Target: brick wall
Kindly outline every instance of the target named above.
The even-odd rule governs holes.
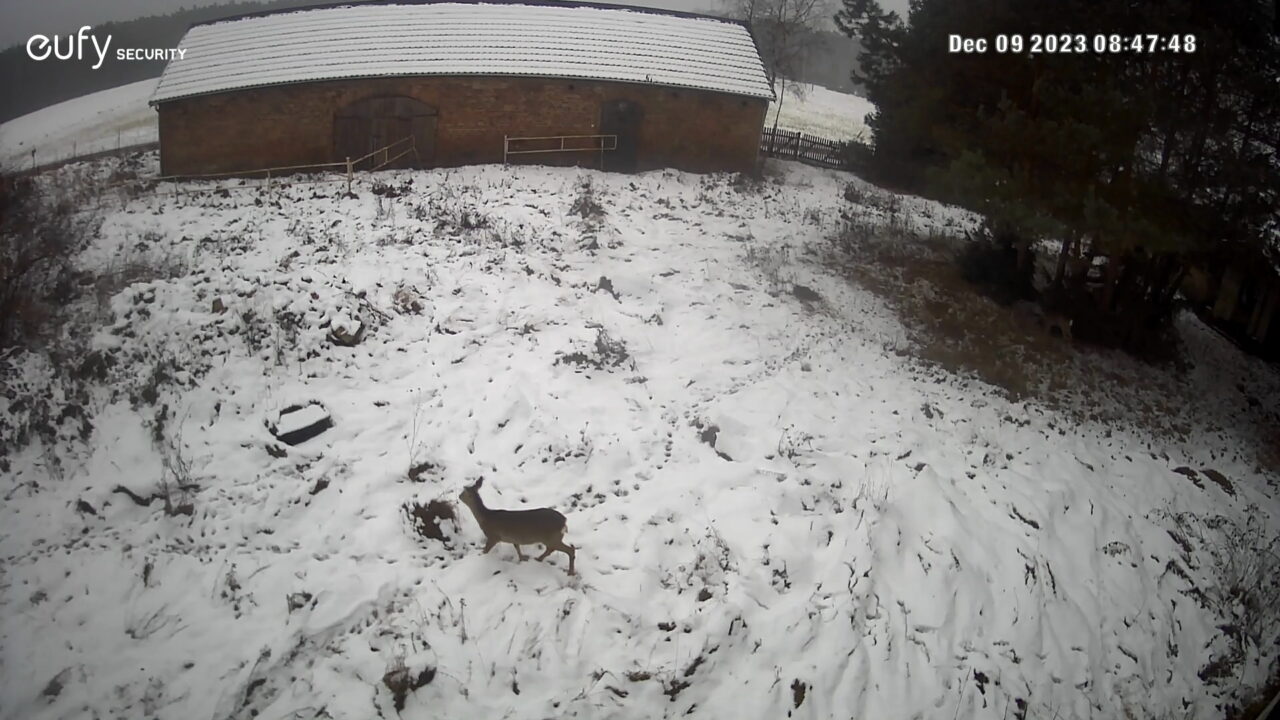
[[[502,162],[503,135],[521,136],[598,134],[602,103],[622,99],[638,102],[645,113],[636,142],[639,170],[670,167],[698,172],[750,170],[754,165],[766,108],[765,100],[702,91],[636,84],[561,79],[478,77],[385,78],[331,81],[245,90],[167,102],[159,107],[162,172],[169,175],[225,172],[343,160],[333,156],[333,117],[336,110],[363,98],[382,95],[409,95],[438,109],[434,156],[428,164],[440,167]],[[556,156],[524,156],[548,162]]]

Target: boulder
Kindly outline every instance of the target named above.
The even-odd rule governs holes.
[[[361,342],[366,327],[363,322],[342,312],[330,323],[329,338],[334,344],[346,347],[353,347]]]
[[[274,420],[266,423],[271,434],[286,445],[295,446],[319,435],[334,425],[328,412],[321,403],[313,401],[302,405],[293,405],[282,410]]]

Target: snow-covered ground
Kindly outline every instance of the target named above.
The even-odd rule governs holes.
[[[157,114],[147,103],[159,79],[150,79],[94,93],[60,103],[0,124],[0,168],[26,168],[32,165],[32,150],[36,149],[35,164],[43,165],[66,158],[80,156],[121,146],[152,142],[158,139]]]
[[[866,115],[874,111],[875,107],[866,99],[856,95],[834,91],[821,86],[797,83],[788,87],[781,104],[781,113],[777,123],[778,127],[800,131],[834,140],[851,140],[870,141],[870,134],[865,122]],[[772,127],[778,112],[778,102],[770,103],[766,119],[767,126]],[[792,93],[795,88],[801,89],[799,94]]]
[[[95,429],[87,441],[28,447],[7,459],[0,514],[0,715],[9,718],[103,717],[326,718],[396,717],[388,676],[421,686],[406,697],[402,717],[1137,718],[1217,717],[1220,698],[1258,681],[1275,648],[1245,658],[1221,687],[1199,676],[1229,645],[1211,608],[1217,563],[1206,553],[1213,531],[1195,537],[1170,519],[1177,512],[1259,524],[1270,538],[1280,525],[1273,481],[1233,433],[1159,435],[1113,423],[1075,424],[1056,411],[919,363],[899,320],[882,299],[822,262],[840,213],[887,224],[879,205],[845,200],[849,176],[785,163],[763,184],[667,171],[632,176],[529,167],[393,172],[360,179],[354,198],[324,184],[108,201],[101,234],[82,265],[109,269],[147,258],[162,270],[110,296],[110,317],[89,342],[111,368],[89,404]],[[567,576],[564,557],[518,563],[509,544],[482,555],[482,534],[456,494],[480,475],[490,507],[555,507],[566,515],[579,575]],[[1190,333],[1211,368],[1204,377],[1266,376],[1212,333]],[[973,220],[956,210],[906,197],[900,206],[920,233],[957,234]],[[293,407],[333,422],[326,432],[291,448],[268,429]],[[438,541],[417,535],[403,508],[437,499],[455,504]],[[29,411],[42,368],[32,362],[0,411],[10,421]],[[166,480],[170,499],[140,506],[116,486],[148,499]],[[57,410],[52,414],[72,434],[77,412]],[[1230,487],[1205,480],[1204,468],[1220,471]],[[1183,465],[1199,471],[1195,484],[1173,470]]]

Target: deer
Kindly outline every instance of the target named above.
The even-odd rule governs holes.
[[[546,550],[535,560],[542,561],[554,551],[564,552],[569,558],[568,574],[575,575],[576,548],[562,541],[568,525],[565,516],[552,508],[540,508],[525,510],[504,510],[487,508],[478,493],[484,481],[482,476],[461,492],[459,499],[470,509],[486,539],[483,553],[487,553],[501,541],[513,544],[520,561],[527,559],[520,548],[524,544],[542,544]]]

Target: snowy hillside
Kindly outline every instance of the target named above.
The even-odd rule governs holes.
[[[807,133],[835,140],[851,140],[870,141],[870,134],[865,121],[867,115],[875,111],[875,106],[865,99],[857,95],[834,91],[821,86],[799,83],[788,87],[780,106],[776,101],[770,104],[766,118],[767,126],[772,127],[776,117],[778,127]]]
[[[483,167],[362,177],[350,198],[335,184],[148,195],[106,204],[100,239],[81,261],[86,268],[148,267],[113,294],[76,372],[105,379],[77,412],[72,396],[38,394],[48,369],[30,362],[0,408],[9,427],[28,421],[42,401],[66,439],[7,458],[0,518],[0,714],[4,717],[395,718],[481,718],[1126,718],[1213,717],[1240,687],[1260,684],[1275,647],[1231,662],[1227,682],[1203,671],[1229,653],[1216,552],[1228,527],[1280,528],[1274,482],[1232,422],[1253,423],[1246,406],[1202,404],[1185,434],[1158,434],[1110,420],[1075,423],[1064,413],[924,363],[889,303],[827,262],[842,212],[891,234],[955,235],[973,223],[962,211],[884,194],[846,175],[784,164],[765,182],[666,171],[630,176],[561,169]],[[492,508],[554,507],[566,514],[579,574],[568,576],[564,556],[519,564],[509,544],[482,555],[482,533],[456,495],[480,475]],[[1177,381],[1190,395],[1216,383],[1275,389],[1274,376],[1184,319],[1196,369]],[[272,436],[300,427],[295,407],[333,426],[293,447]],[[93,415],[88,442],[77,439],[77,416]],[[1114,401],[1098,391],[1087,403],[1106,415]],[[1140,385],[1117,370],[1116,386]]]
[[[156,86],[157,79],[150,79],[94,93],[60,103],[0,124],[0,168],[27,168],[32,164],[31,150],[36,149],[36,164],[42,165],[67,157],[74,157],[126,145],[153,142],[158,138],[156,113],[147,103]]]

